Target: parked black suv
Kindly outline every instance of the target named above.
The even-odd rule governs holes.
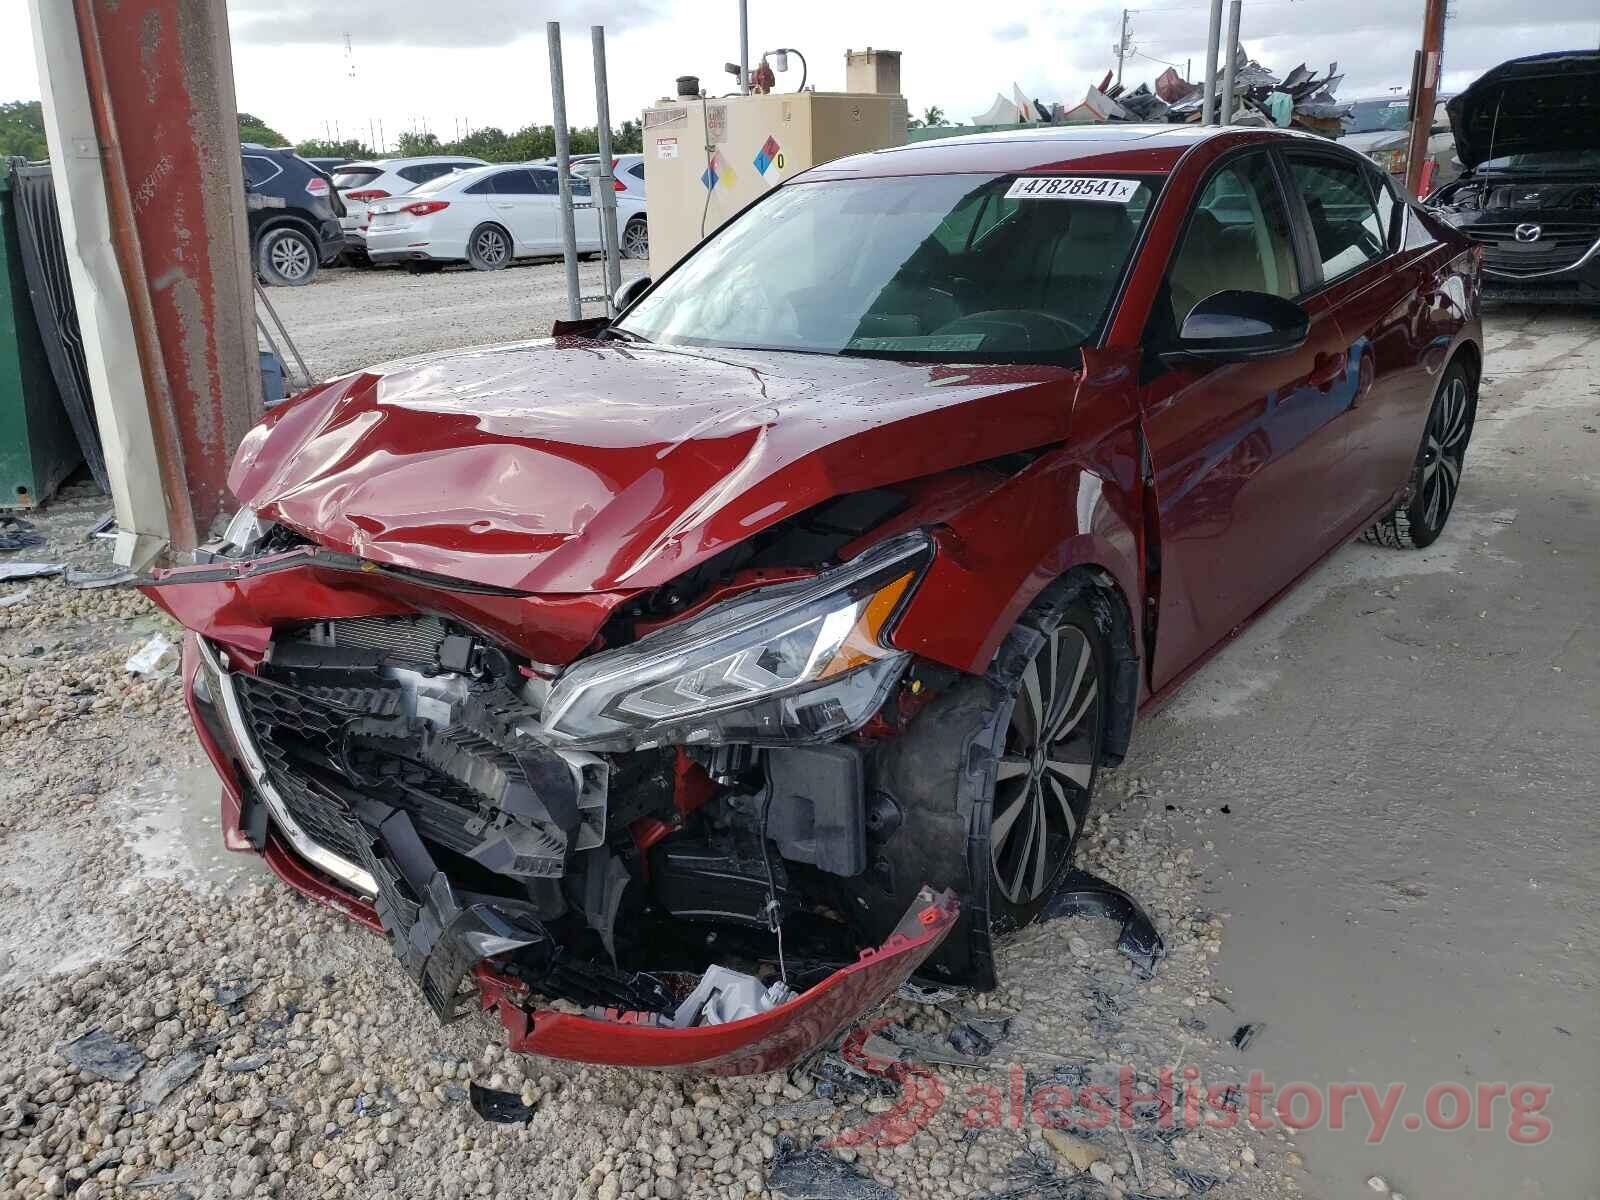
[[[241,145],[253,259],[258,276],[268,285],[299,286],[311,282],[319,266],[330,264],[343,250],[344,236],[339,218],[346,212],[329,175],[288,149],[271,149],[255,144]]]

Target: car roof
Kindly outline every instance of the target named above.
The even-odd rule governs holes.
[[[1056,168],[1073,171],[1101,169],[1131,172],[1167,173],[1191,147],[1213,138],[1292,141],[1334,148],[1338,143],[1318,135],[1294,130],[1167,124],[1112,123],[1092,125],[1042,126],[1036,129],[984,132],[906,144],[834,160],[805,173],[807,179],[959,173],[965,172],[1005,174]]]
[[[432,155],[360,160],[354,160],[341,164],[341,168],[366,168],[389,169],[398,166],[439,162],[469,161],[480,164],[484,161],[471,155],[459,154],[436,154]]]

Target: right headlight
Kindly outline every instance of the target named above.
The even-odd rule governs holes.
[[[921,532],[891,539],[810,580],[761,587],[642,638],[631,645],[585,659],[563,674],[550,692],[541,718],[546,735],[556,742],[593,749],[624,750],[665,744],[786,743],[830,741],[860,726],[881,706],[911,656],[888,645],[887,634],[932,556],[932,542]]]

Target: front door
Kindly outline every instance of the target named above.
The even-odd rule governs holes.
[[[1158,514],[1160,549],[1159,609],[1151,674],[1152,689],[1162,688],[1271,599],[1332,545],[1346,438],[1339,421],[1356,389],[1340,330],[1326,302],[1308,292],[1308,265],[1299,251],[1279,170],[1267,150],[1256,150],[1222,160],[1203,187],[1171,265],[1150,327],[1154,347],[1175,336],[1195,303],[1217,292],[1236,289],[1304,299],[1311,330],[1305,343],[1294,351],[1260,360],[1223,364],[1154,365],[1144,394],[1142,420]]]

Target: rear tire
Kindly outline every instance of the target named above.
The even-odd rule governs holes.
[[[1422,549],[1432,544],[1443,531],[1459,489],[1465,454],[1475,420],[1476,394],[1470,374],[1461,363],[1454,363],[1447,369],[1436,393],[1406,492],[1394,509],[1367,529],[1362,536],[1368,543],[1395,548]]]
[[[270,286],[305,286],[315,278],[318,268],[319,251],[312,239],[300,229],[290,226],[279,226],[267,230],[261,235],[256,248],[256,262],[258,274]]]
[[[503,269],[511,262],[513,253],[513,244],[510,234],[502,227],[488,222],[474,229],[468,240],[467,246],[468,262],[475,270],[490,271]]]
[[[628,221],[620,237],[621,248],[623,256],[630,259],[647,259],[649,255],[649,244],[647,220],[642,216],[635,216]]]

